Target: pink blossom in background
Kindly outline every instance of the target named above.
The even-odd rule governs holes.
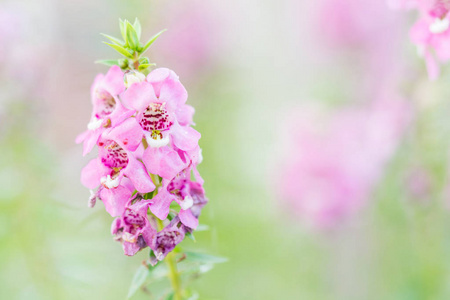
[[[286,206],[304,222],[316,228],[331,228],[357,212],[369,199],[374,188],[381,177],[389,160],[395,153],[404,134],[411,117],[411,112],[408,104],[402,100],[392,99],[380,99],[364,107],[351,107],[342,109],[333,113],[326,113],[322,111],[305,109],[302,113],[296,115],[294,120],[287,123],[285,130],[288,140],[288,159],[282,163],[282,171],[278,188],[282,199],[286,201]]]
[[[387,0],[387,5],[392,9],[411,9],[417,7],[418,3],[421,0]]]
[[[450,61],[450,14],[449,16],[450,5],[449,1],[437,0],[435,1],[421,1],[419,9],[420,17],[411,30],[410,35],[412,41],[417,47],[419,55],[423,57],[426,63],[428,73],[431,80],[435,80],[439,77],[440,69],[440,65],[449,61]]]
[[[159,40],[154,50],[154,55],[166,65],[178,70],[181,77],[187,79],[199,77],[213,65],[217,57],[216,52],[220,49],[219,40],[218,20],[211,17],[218,14],[212,12],[215,8],[209,1],[198,1],[190,1],[185,4],[179,3],[166,9],[165,16],[163,22],[168,30]]]
[[[321,0],[316,11],[314,31],[318,39],[323,41],[333,57],[338,53],[344,53],[351,61],[352,73],[359,73],[359,84],[360,88],[368,87],[368,94],[373,94],[383,87],[396,81],[403,69],[403,65],[400,54],[404,20],[396,13],[389,9],[385,1],[361,0]]]

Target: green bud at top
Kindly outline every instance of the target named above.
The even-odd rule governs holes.
[[[97,61],[100,63],[111,65],[118,65],[123,69],[132,69],[147,72],[147,68],[154,65],[150,63],[148,57],[141,57],[141,56],[165,30],[158,33],[151,38],[144,45],[140,40],[142,27],[138,19],[136,18],[133,24],[126,20],[119,19],[119,25],[122,39],[114,37],[109,35],[101,34],[110,41],[104,43],[108,45],[125,57],[119,60]]]

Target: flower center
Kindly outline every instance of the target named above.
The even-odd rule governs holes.
[[[158,260],[162,260],[168,252],[172,251],[175,247],[180,241],[178,240],[182,239],[181,233],[177,231],[166,231],[164,232],[160,232],[157,237],[156,240],[157,250],[156,248],[155,255]]]
[[[115,173],[120,171],[121,169],[126,167],[128,163],[128,157],[126,151],[115,142],[110,140],[109,142],[103,144],[104,148],[104,153],[102,156],[101,160],[104,165],[114,170]],[[99,146],[103,146],[100,143]]]
[[[145,218],[137,213],[129,209],[126,210],[124,217],[124,222],[128,225],[132,225],[138,227],[143,227],[145,224]]]
[[[116,106],[116,102],[113,96],[106,91],[104,90],[97,90],[96,95],[97,100],[97,104],[96,109],[95,108],[97,118],[101,118],[105,117],[109,115],[115,110]]]
[[[150,133],[152,138],[157,139],[163,139],[162,131],[168,130],[174,124],[170,119],[169,114],[165,108],[165,103],[159,104],[161,103],[153,103],[148,106],[143,115],[140,121],[140,124],[142,128]]]

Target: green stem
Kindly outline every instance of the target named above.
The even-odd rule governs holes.
[[[178,270],[177,269],[175,254],[171,251],[166,257],[165,259],[167,264],[169,268],[169,275],[174,293],[174,300],[182,300],[182,291],[181,282]]]
[[[166,256],[165,261],[169,269],[169,276],[174,293],[174,300],[182,300],[182,289],[180,275],[177,269],[177,264],[175,254],[171,252]],[[156,218],[158,227],[158,231],[162,230],[164,227],[162,220],[158,218]]]

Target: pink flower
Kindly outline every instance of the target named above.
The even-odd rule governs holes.
[[[404,9],[411,9],[417,7],[418,3],[421,0],[387,0],[386,2],[391,9],[397,9],[395,10]]]
[[[214,18],[218,16],[218,11],[210,1],[195,0],[184,4],[180,2],[170,6],[164,11],[168,11],[164,16],[165,26],[168,30],[155,48],[155,57],[159,58],[168,65],[173,66],[183,78],[193,79],[198,78],[213,65],[216,54],[216,49],[221,49],[220,44],[220,29],[218,25],[222,23]]]
[[[321,0],[318,6],[318,13],[315,17],[316,22],[314,29],[315,36],[326,43],[322,48],[329,52],[324,55],[333,56],[343,54],[343,58],[348,59],[347,66],[351,66],[348,72],[360,74],[357,79],[359,89],[368,95],[372,95],[382,87],[397,81],[403,69],[400,50],[402,38],[404,34],[402,30],[403,20],[394,12],[388,9],[385,1],[361,0]]]
[[[93,111],[88,130],[77,138],[77,142],[84,142],[84,154],[90,152],[94,146],[98,145],[98,156],[90,161],[81,174],[81,183],[92,190],[88,205],[93,208],[98,198],[104,203],[106,211],[113,217],[117,217],[112,226],[112,234],[122,243],[125,254],[131,256],[147,246],[152,248],[157,260],[161,260],[183,240],[186,232],[192,232],[197,226],[201,210],[207,202],[203,188],[203,181],[196,167],[202,161],[201,150],[198,144],[200,134],[192,128],[194,109],[186,104],[187,92],[175,73],[168,69],[156,69],[147,76],[135,71],[122,72],[119,67],[112,67],[106,76],[98,75],[92,88]],[[157,224],[166,225],[159,233],[155,230]],[[170,205],[175,201],[179,208]],[[191,180],[192,172],[197,182]]]
[[[91,161],[82,171],[81,178],[82,183],[87,187],[91,189],[96,189],[101,183],[100,198],[105,204],[107,211],[113,216],[119,216],[123,211],[127,199],[124,200],[124,195],[131,195],[131,191],[121,185],[122,179],[125,177],[129,179],[136,190],[141,193],[147,193],[153,191],[155,187],[146,170],[143,164],[134,157],[132,150],[136,150],[137,146],[141,141],[141,137],[132,139],[133,135],[132,125],[137,126],[131,117],[120,126],[113,129],[103,134],[98,143],[99,149],[99,156]],[[127,135],[122,129],[127,129],[131,134]],[[127,128],[127,123],[131,123],[131,128]],[[128,136],[130,138],[118,138],[116,137]],[[122,201],[117,201],[118,197]]]
[[[419,55],[421,55],[425,60],[430,80],[436,80],[439,76],[440,70],[439,65],[448,62],[450,59],[450,16],[449,14],[450,4],[445,1],[439,0],[434,2],[426,1],[422,1],[420,7],[421,17],[412,28],[410,34],[411,40],[417,46]]]
[[[91,119],[88,125],[88,130],[77,137],[76,142],[79,143],[84,142],[83,156],[90,152],[97,142],[100,136],[104,131],[107,128],[113,127],[132,115],[134,112],[125,108],[118,99],[118,95],[125,90],[124,79],[124,74],[118,66],[112,66],[105,76],[102,74],[97,75],[91,88],[91,97],[93,108]]]
[[[133,205],[127,208],[124,213],[120,218],[115,219],[112,225],[111,232],[115,237],[115,240],[122,243],[125,254],[129,256],[132,256],[141,250],[152,244],[157,232],[152,226],[147,218],[147,210],[142,208],[138,205]]]
[[[151,246],[158,261],[163,260],[168,253],[174,249],[176,245],[180,243],[185,237],[186,230],[184,226],[180,225],[180,221],[177,216],[171,221],[169,225],[165,227],[162,231],[158,232],[154,238]]]
[[[287,132],[289,132],[290,146],[289,157],[283,165],[282,180],[279,184],[281,197],[287,201],[289,208],[297,214],[307,223],[318,228],[329,228],[335,226],[359,210],[366,202],[382,174],[386,165],[394,153],[410,119],[407,105],[402,101],[391,100],[390,102],[381,99],[368,107],[344,109],[335,115],[329,116],[322,113],[307,111],[288,124]]]
[[[164,178],[168,179],[172,178],[187,166],[176,150],[189,151],[198,147],[199,133],[191,127],[192,121],[193,109],[185,104],[187,97],[187,93],[182,84],[179,82],[178,77],[174,72],[167,69],[156,69],[147,76],[146,80],[141,82],[132,84],[121,96],[121,98],[127,106],[137,112],[136,117],[136,122],[140,125],[135,130],[135,134],[144,136],[149,146],[144,152],[143,156],[143,160],[149,172],[156,174]]]

